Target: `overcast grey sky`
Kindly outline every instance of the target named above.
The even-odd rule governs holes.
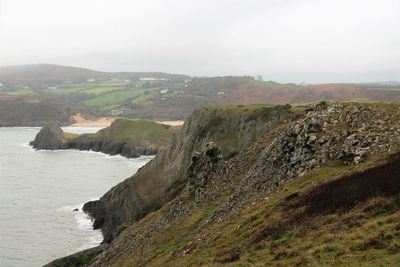
[[[400,0],[394,0],[175,0],[0,0],[0,65],[47,63],[77,66],[107,71],[161,71],[202,76],[231,75],[262,75],[264,79],[285,82],[355,82],[400,80]]]

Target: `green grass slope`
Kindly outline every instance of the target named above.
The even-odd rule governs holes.
[[[156,146],[165,146],[169,141],[174,133],[178,131],[179,127],[176,127],[165,125],[151,121],[145,120],[137,120],[117,119],[111,126],[100,131],[96,134],[96,138],[104,140],[105,139],[111,139],[116,142],[126,141],[132,144],[138,144],[147,143],[152,144]]]
[[[117,119],[110,126],[92,134],[85,134],[79,135],[68,133],[64,133],[64,140],[68,142],[82,140],[94,140],[103,142],[118,143],[126,143],[133,146],[143,146],[161,149],[169,142],[173,135],[179,131],[180,127],[169,126],[147,120],[139,120]]]
[[[114,262],[114,266],[245,266],[397,266],[400,262],[400,178],[398,174],[400,170],[400,154],[396,154],[386,160],[372,160],[356,166],[337,166],[334,162],[327,165],[293,181],[281,186],[273,193],[257,199],[248,207],[217,223],[209,225],[208,222],[223,200],[217,200],[204,207],[196,209],[189,217],[175,223],[165,231],[155,234],[148,240],[144,240],[151,249],[139,254],[133,253],[129,256],[118,259]],[[160,219],[161,211],[147,217],[136,225],[134,233],[139,233]]]

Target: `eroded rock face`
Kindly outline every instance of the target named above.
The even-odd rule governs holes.
[[[98,140],[94,138],[89,138],[84,134],[79,137],[73,140],[69,141],[64,144],[64,148],[70,149],[87,150],[93,151],[100,152],[111,155],[118,155],[118,154],[127,158],[134,158],[139,157],[143,155],[155,155],[159,152],[159,148],[137,145],[133,145],[126,142],[114,142],[110,140],[102,141],[104,140]]]
[[[309,111],[304,117],[289,124],[264,148],[255,165],[250,168],[246,175],[237,186],[227,202],[221,208],[220,213],[224,214],[236,209],[252,195],[271,192],[279,185],[296,177],[301,176],[314,169],[330,161],[339,164],[358,164],[372,156],[394,151],[400,139],[400,125],[390,125],[397,120],[400,113],[394,114],[390,117],[386,114],[380,113],[368,106],[356,105],[326,104],[320,105],[313,111]],[[384,118],[381,123],[376,123],[380,118]],[[215,219],[220,218],[220,214],[216,214]]]
[[[188,179],[187,172],[192,160],[193,152],[202,150],[207,144],[213,141],[219,146],[218,151],[211,147],[208,151],[209,159],[216,163],[220,153],[226,156],[231,156],[252,143],[261,136],[269,132],[285,121],[295,116],[290,110],[290,105],[261,109],[256,112],[235,112],[219,109],[200,108],[195,110],[185,123],[178,135],[150,162],[134,175],[113,188],[97,201],[91,203],[86,206],[85,210],[94,217],[96,225],[101,227],[105,242],[111,242],[116,235],[118,226],[124,224],[131,224],[139,220],[151,212],[157,210],[180,193],[186,187]]]
[[[45,125],[36,136],[34,141],[30,142],[30,144],[33,148],[38,149],[51,150],[55,150],[64,148],[63,141],[63,131],[60,126],[60,125],[55,122],[49,122],[45,124]]]
[[[200,153],[195,153],[192,158],[192,163],[188,170],[188,189],[190,193],[194,198],[196,203],[200,203],[206,200],[210,200],[209,190],[209,183],[215,181],[211,174],[215,172],[215,168],[218,162],[221,158],[221,154],[220,149],[212,142],[207,144],[203,151]],[[215,198],[219,195],[214,194]]]

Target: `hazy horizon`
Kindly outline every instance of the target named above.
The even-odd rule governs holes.
[[[192,76],[261,75],[266,80],[281,82],[306,82],[311,83],[400,81],[400,3],[394,0],[374,1],[310,1],[226,1],[160,1],[93,1],[61,0],[56,2],[49,0],[30,1],[26,0],[0,0],[0,35],[4,41],[0,42],[0,66],[35,64],[40,63],[71,66],[111,72],[161,72],[187,74]]]

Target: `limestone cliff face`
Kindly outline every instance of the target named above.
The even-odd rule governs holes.
[[[34,141],[30,142],[30,144],[33,148],[37,149],[50,150],[55,150],[63,148],[63,135],[64,133],[60,126],[60,125],[55,122],[49,122],[45,124],[45,125],[36,136]]]
[[[193,152],[201,151],[205,144],[212,141],[216,143],[220,149],[223,157],[231,157],[243,148],[249,145],[261,136],[266,134],[285,121],[295,116],[290,110],[290,106],[278,106],[274,107],[264,107],[253,110],[244,110],[240,108],[200,108],[195,110],[185,123],[179,134],[150,162],[134,175],[111,189],[99,200],[86,203],[83,209],[95,219],[93,227],[102,229],[105,242],[110,242],[117,234],[118,226],[132,223],[142,218],[147,214],[158,209],[177,195],[187,185],[187,170],[191,163]]]

